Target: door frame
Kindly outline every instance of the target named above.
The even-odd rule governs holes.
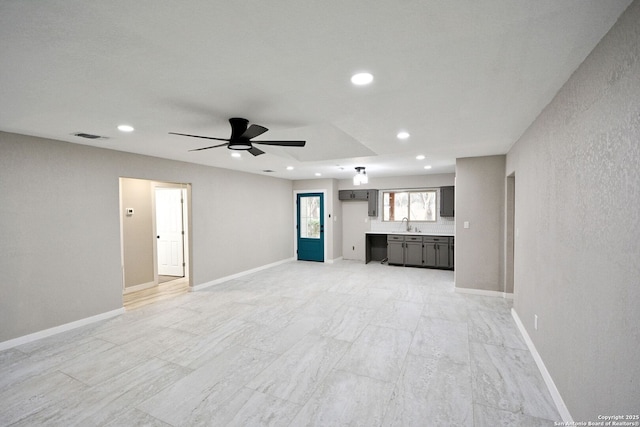
[[[299,194],[316,193],[322,194],[324,206],[323,212],[324,232],[323,244],[324,258],[324,263],[330,263],[328,260],[328,253],[327,249],[328,241],[327,235],[329,230],[332,230],[331,224],[328,217],[327,200],[327,189],[307,189],[303,190],[293,190],[293,219],[294,217],[293,226],[293,258],[298,261],[297,252],[298,248],[297,229],[298,224],[297,209],[297,200]]]

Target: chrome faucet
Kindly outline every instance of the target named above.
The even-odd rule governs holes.
[[[401,227],[402,225],[402,224],[405,220],[407,221],[406,230],[408,232],[412,231],[411,230],[409,220],[407,217],[404,217],[401,222]]]

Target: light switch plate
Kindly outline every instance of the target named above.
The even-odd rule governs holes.
[[[470,221],[464,221],[463,225],[465,229],[468,229],[470,225],[469,222]]]

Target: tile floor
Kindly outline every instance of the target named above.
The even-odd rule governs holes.
[[[560,419],[543,380],[512,319],[509,300],[454,293],[453,272],[341,261],[333,264],[291,262],[197,292],[190,293],[129,312],[115,318],[0,352],[0,425],[107,426],[227,426],[316,426],[549,426]]]

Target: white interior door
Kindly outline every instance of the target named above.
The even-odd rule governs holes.
[[[184,276],[183,210],[182,206],[183,200],[183,190],[178,188],[164,188],[158,187],[155,190],[156,212],[157,253],[158,275]]]

